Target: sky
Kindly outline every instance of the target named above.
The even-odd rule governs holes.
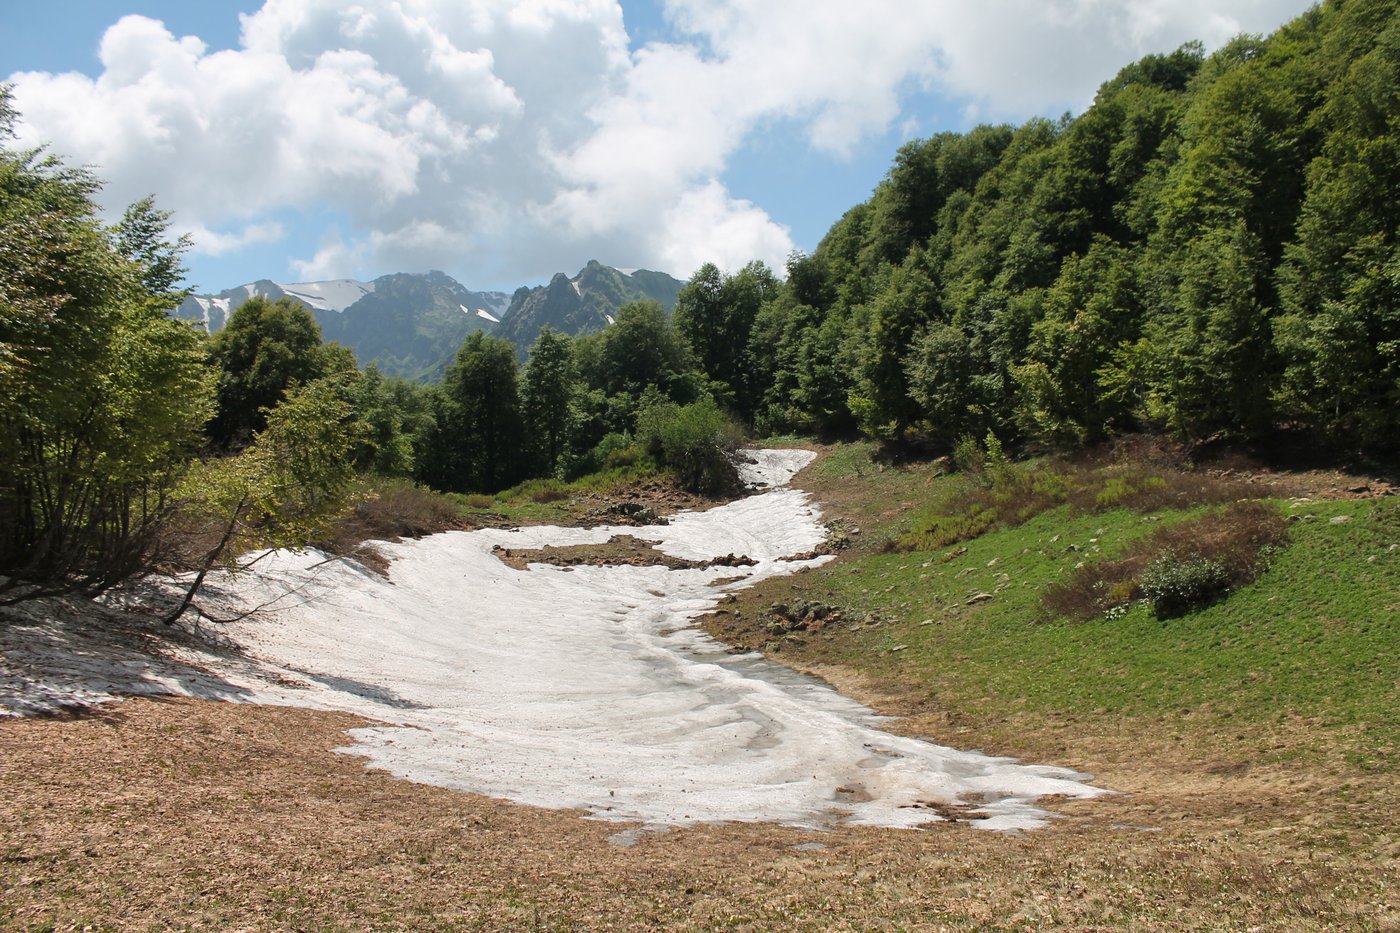
[[[1100,84],[1129,62],[1197,38],[1213,49],[1240,32],[1268,33],[1312,5],[1300,0],[623,0],[0,0],[0,80],[13,84],[20,146],[43,146],[73,164],[89,165],[106,183],[100,201],[110,217],[148,193],[173,214],[173,232],[191,235],[189,284],[210,293],[262,278],[294,282],[440,269],[473,289],[508,289],[577,271],[591,258],[620,268],[650,268],[687,278],[705,261],[732,271],[757,258],[780,271],[790,251],[811,251],[843,212],[869,197],[902,143],[946,130],[1083,111]]]

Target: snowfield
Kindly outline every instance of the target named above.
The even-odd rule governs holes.
[[[354,743],[343,750],[403,778],[553,808],[579,808],[593,817],[665,825],[740,819],[822,827],[845,822],[906,827],[941,819],[935,808],[971,805],[965,816],[990,829],[1033,829],[1049,817],[1034,803],[1039,796],[1093,797],[1104,792],[1073,772],[950,749],[885,733],[873,712],[818,683],[754,655],[735,655],[689,624],[731,589],[823,562],[779,559],[817,548],[826,534],[806,494],[783,485],[815,455],[805,451],[753,451],[746,480],[775,488],[710,510],[676,515],[670,525],[637,529],[537,527],[442,534],[379,547],[391,559],[390,580],[315,552],[267,554],[251,573],[216,582],[224,610],[269,607],[220,631],[243,649],[243,659],[183,648],[181,658],[210,672],[211,678],[165,676],[164,660],[145,665],[134,655],[88,649],[78,658],[40,624],[26,641],[23,628],[0,626],[0,704],[31,711],[70,695],[86,702],[110,693],[160,691],[349,711],[383,723],[353,731]],[[755,558],[755,566],[676,570],[637,566],[508,567],[491,552],[495,544],[516,548],[603,542],[620,530],[654,542],[667,554],[696,561],[734,553]]]

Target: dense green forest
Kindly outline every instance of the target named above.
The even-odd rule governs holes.
[[[1243,439],[1281,428],[1302,430],[1345,450],[1393,449],[1400,440],[1400,20],[1393,2],[1350,0],[1318,6],[1268,38],[1242,36],[1207,57],[1196,44],[1133,63],[1101,87],[1091,108],[1077,118],[946,133],[905,145],[871,199],[847,212],[810,257],[793,257],[786,286],[760,310],[749,333],[750,371],[757,380],[742,396],[760,430],[828,430],[851,426],[884,440],[917,437],[947,444],[964,434],[1028,438],[1056,445],[1083,445],[1128,428],[1150,428],[1195,438],[1224,434]]]
[[[172,561],[171,528],[221,529],[189,565],[207,567],[241,545],[303,541],[351,495],[356,473],[406,477],[443,491],[496,491],[532,477],[570,478],[616,465],[654,463],[694,490],[723,493],[735,480],[723,450],[739,433],[862,434],[895,445],[948,449],[965,436],[1070,449],[1131,429],[1247,440],[1285,429],[1345,453],[1393,454],[1400,439],[1400,13],[1386,0],[1332,0],[1266,38],[1241,36],[1209,56],[1196,43],[1124,67],[1080,117],[943,133],[904,145],[872,197],[842,216],[812,254],[790,256],[784,279],[757,261],[730,275],[706,264],[681,291],[672,316],[652,301],[626,305],[610,328],[578,338],[545,329],[520,368],[511,343],[473,333],[437,384],[422,386],[359,368],[350,351],[323,340],[314,318],[293,301],[250,300],[210,339],[166,314],[179,300],[181,242],[166,237],[169,217],[145,199],[108,227],[92,204],[99,183],[39,151],[0,149],[0,599],[61,590],[93,592]],[[16,116],[0,93],[0,142],[11,143]]]

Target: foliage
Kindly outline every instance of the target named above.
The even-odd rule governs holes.
[[[186,475],[179,490],[178,524],[167,533],[173,537],[182,536],[209,544],[202,552],[185,543],[186,567],[196,573],[181,602],[166,619],[173,622],[191,606],[208,572],[218,565],[236,569],[239,556],[257,548],[296,548],[322,537],[349,502],[356,478],[352,454],[363,428],[342,386],[333,379],[320,379],[292,390],[284,400],[266,413],[266,427],[256,435],[249,446],[236,455],[211,460]]]
[[[258,295],[236,308],[223,328],[209,340],[209,357],[218,374],[217,411],[208,428],[212,440],[226,448],[239,448],[266,425],[267,414],[289,389],[335,373],[354,371],[354,359],[342,348],[322,343],[319,325],[304,306],[287,297],[272,301]]]
[[[692,492],[714,496],[735,493],[741,485],[732,458],[739,436],[738,428],[712,400],[704,399],[684,406],[664,401],[649,406],[639,415],[637,428],[638,440],[656,460],[673,470],[681,487]]]
[[[779,291],[779,280],[762,262],[754,261],[734,275],[723,275],[713,264],[705,263],[679,293],[673,316],[675,329],[686,342],[698,367],[720,390],[720,396],[743,417],[752,418],[760,395],[761,373],[752,363],[750,340],[760,308]]]
[[[98,222],[92,200],[99,186],[86,171],[68,169],[38,152],[0,151],[0,566],[2,598],[12,600],[52,592],[96,593],[150,569],[157,558],[159,528],[170,514],[172,491],[210,410],[210,386],[202,366],[203,350],[194,331],[165,314],[181,297],[172,289],[184,243],[163,238],[167,216],[145,200],[133,206],[115,229]],[[8,90],[0,87],[0,139],[12,136]]]
[[[563,469],[570,442],[575,414],[573,405],[580,386],[570,338],[547,327],[542,328],[529,352],[521,387],[521,410],[531,450],[528,458],[534,466],[534,471],[545,476],[555,476]]]
[[[607,396],[625,395],[635,399],[648,387],[656,387],[677,402],[693,401],[695,384],[686,378],[690,367],[686,348],[661,305],[651,301],[629,303],[619,310],[614,324],[603,331],[581,338],[578,342],[578,361],[582,375],[588,385],[601,391]]]
[[[425,478],[436,488],[453,491],[496,491],[518,480],[521,469],[522,431],[517,361],[511,343],[477,332],[468,337],[445,373],[440,392],[435,396],[435,431],[432,441],[434,454],[424,466]]]
[[[1159,618],[1173,617],[1208,604],[1223,595],[1229,585],[1229,578],[1223,563],[1195,554],[1182,558],[1165,551],[1143,570],[1138,584],[1143,597],[1152,607]]]
[[[1092,106],[1078,117],[942,134],[903,145],[871,198],[843,215],[812,254],[791,257],[786,284],[749,289],[759,307],[725,295],[732,280],[707,264],[686,287],[676,312],[678,323],[718,399],[764,432],[859,430],[886,443],[951,447],[960,436],[994,430],[1012,445],[1025,441],[1072,449],[1147,426],[1185,438],[1258,437],[1282,425],[1304,429],[1340,447],[1383,453],[1400,445],[1400,318],[1395,314],[1400,287],[1400,170],[1400,12],[1380,0],[1343,4],[1333,0],[1265,37],[1239,37],[1208,57],[1198,42],[1131,64],[1100,88]]]
[[[352,455],[353,462],[359,470],[388,477],[408,477],[413,474],[415,463],[415,441],[430,428],[428,409],[424,391],[400,378],[382,375],[376,365],[370,364],[358,378],[348,380],[347,395],[363,427]]]

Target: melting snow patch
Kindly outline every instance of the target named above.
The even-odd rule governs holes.
[[[705,821],[769,821],[818,828],[844,823],[910,827],[956,816],[988,829],[1039,827],[1049,816],[1034,804],[1040,796],[1092,797],[1102,793],[1073,772],[950,749],[882,732],[873,712],[818,683],[754,655],[735,655],[687,623],[714,606],[725,590],[823,563],[779,559],[819,547],[825,534],[817,511],[800,490],[778,488],[703,512],[680,513],[668,525],[628,530],[673,555],[697,560],[742,553],[757,561],[753,566],[673,570],[655,566],[508,567],[491,552],[494,544],[528,547],[604,542],[619,529],[535,527],[454,532],[379,547],[392,559],[392,582],[314,552],[268,554],[255,573],[220,581],[234,606],[277,605],[223,630],[255,663],[240,667],[213,655],[196,659],[219,676],[219,695],[359,713],[382,724],[355,730],[351,752],[402,778],[554,808],[580,808],[596,818],[641,822],[649,828]],[[780,486],[815,456],[808,451],[758,451],[744,467],[745,480]],[[43,665],[29,657],[20,683],[0,664],[0,702],[39,688]],[[96,689],[119,690],[109,669]]]

